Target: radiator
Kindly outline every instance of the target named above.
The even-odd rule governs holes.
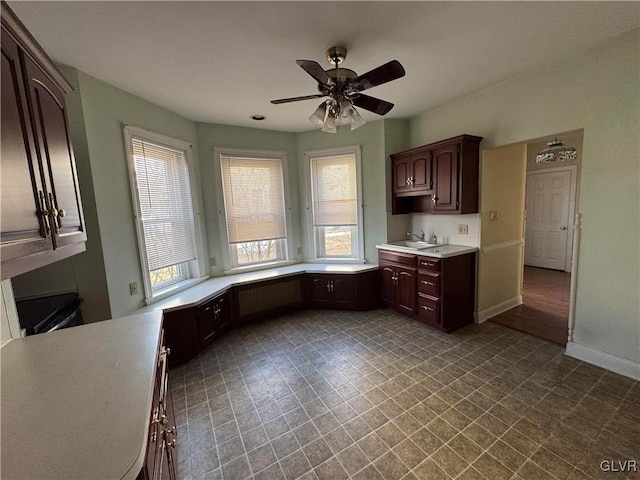
[[[300,304],[303,302],[303,285],[301,277],[272,284],[262,285],[258,284],[252,287],[240,290],[238,294],[239,317],[240,317],[264,311],[275,309],[289,305]]]

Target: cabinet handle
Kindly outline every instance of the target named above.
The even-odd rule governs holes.
[[[39,190],[40,211],[39,209],[38,213],[41,217],[43,221],[45,232],[45,237],[51,235],[51,229],[46,205],[45,196],[43,192]]]
[[[567,230],[567,226],[561,226],[560,229],[563,230]]]
[[[172,448],[176,448],[177,443],[177,439],[173,438],[172,441],[167,443],[168,446]]]
[[[326,286],[328,292],[330,292],[330,283],[328,280]]]
[[[208,306],[209,307],[206,307],[204,311],[206,312],[210,310],[211,310],[212,307]]]
[[[423,279],[422,283],[429,286],[434,286],[435,284],[431,282],[427,281],[424,281]]]
[[[437,202],[438,198],[434,195],[432,197],[432,203],[435,205]]]
[[[66,211],[64,209],[60,208],[58,211],[59,218],[60,216],[61,218],[66,216]]]
[[[429,311],[433,312],[434,310],[433,308],[426,306],[422,306],[423,309]]]
[[[168,347],[163,347],[160,352],[160,356],[161,355],[169,356],[171,353],[171,349]]]
[[[334,281],[331,281],[331,292],[335,291],[334,290]]]
[[[435,264],[433,263],[425,262],[421,262],[421,265],[424,266],[431,267],[435,267]]]
[[[57,235],[59,231],[59,221],[57,220],[58,214],[59,213],[55,205],[53,194],[50,191],[48,195],[49,197],[50,207],[51,209],[49,213],[51,218],[51,222],[53,231]]]
[[[165,429],[164,433],[168,435],[169,434],[176,434],[176,427],[174,426],[169,429]]]

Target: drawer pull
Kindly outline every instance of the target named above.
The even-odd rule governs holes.
[[[172,441],[167,443],[167,445],[173,448],[176,448],[177,443],[177,439],[173,438],[175,439],[172,439]]]
[[[427,311],[433,312],[434,310],[433,308],[426,306],[422,306],[423,309]]]
[[[422,283],[429,286],[435,286],[435,284],[431,282],[423,280]]]
[[[421,262],[422,266],[433,267],[437,266],[436,265],[436,264],[428,262]]]
[[[169,356],[171,353],[171,349],[168,347],[163,347],[160,352],[160,356],[161,355]]]
[[[164,433],[167,434],[176,434],[176,427],[174,426],[169,429],[165,429]]]

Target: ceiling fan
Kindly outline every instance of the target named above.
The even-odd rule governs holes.
[[[329,62],[334,64],[334,68],[325,71],[319,63],[311,60],[296,60],[297,64],[318,82],[318,94],[274,100],[270,103],[277,104],[327,97],[309,118],[312,123],[321,127],[324,132],[336,133],[338,123],[343,119],[351,124],[351,131],[366,123],[354,107],[356,106],[380,115],[385,115],[393,108],[394,104],[360,93],[363,91],[405,76],[405,70],[397,60],[393,60],[359,76],[352,70],[338,67],[346,59],[347,51],[345,47],[335,46],[326,51],[326,55]]]

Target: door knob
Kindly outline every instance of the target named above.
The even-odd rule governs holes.
[[[567,226],[561,226],[560,229],[563,230],[567,230]]]

